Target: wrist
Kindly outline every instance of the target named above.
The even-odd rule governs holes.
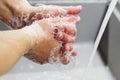
[[[33,7],[26,1],[28,0],[1,0],[0,3],[0,12],[1,10],[0,15],[0,20],[1,20],[7,24],[9,24],[7,25],[11,24],[11,21],[14,17],[19,16],[19,17],[26,13],[26,11],[31,11],[29,10]]]
[[[27,33],[28,38],[29,36],[29,41],[31,45],[31,49],[33,47],[38,43],[42,42],[44,35],[45,35],[42,29],[38,23],[39,22],[34,22],[34,23],[21,29],[26,35]]]

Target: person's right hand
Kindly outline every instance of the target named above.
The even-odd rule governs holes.
[[[70,15],[78,15],[82,9],[82,7],[80,6],[64,6],[50,5],[34,6],[33,6],[30,4],[29,3],[27,0],[1,0],[0,3],[0,20],[7,24],[8,25],[13,29],[19,29],[29,25],[33,23],[31,22],[35,22],[33,21],[44,19],[44,18],[55,17],[59,16],[60,17],[64,17]]]
[[[19,10],[16,11],[18,11],[15,16],[12,17],[15,18],[11,21],[10,26],[14,29],[19,29],[27,25],[29,25],[33,23],[34,21],[48,18],[53,17],[51,18],[59,17],[63,18],[67,16],[75,16],[79,14],[82,8],[81,6],[64,6],[50,5],[46,5],[42,6],[37,6],[39,7],[34,6],[28,7],[30,9],[26,9],[21,7],[21,8],[20,12]],[[14,24],[11,24],[12,23]]]
[[[78,15],[76,18],[71,17],[67,17],[63,19],[63,18],[58,17],[54,18],[43,19],[37,22],[32,24],[32,30],[35,30],[35,34],[38,34],[36,35],[38,36],[34,37],[35,41],[36,42],[34,47],[26,54],[24,55],[28,58],[32,60],[41,64],[49,62],[56,62],[59,58],[60,60],[63,64],[68,64],[70,59],[70,55],[68,55],[64,52],[66,51],[73,52],[73,49],[71,44],[75,41],[74,35],[75,37],[76,33],[76,26],[75,24],[79,19]],[[74,22],[72,23],[68,20],[74,20]],[[28,32],[31,31],[28,25]],[[31,32],[31,35],[34,35],[34,32]],[[35,26],[35,24],[38,24],[38,26]],[[26,32],[26,29],[27,27],[24,28]]]

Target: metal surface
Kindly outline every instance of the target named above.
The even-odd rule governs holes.
[[[120,80],[120,12],[118,8],[119,4],[117,4],[116,8],[115,8],[113,13],[111,17],[106,31],[101,41],[101,43],[99,47],[100,48],[100,52],[106,63],[109,65],[110,69],[116,78],[116,80]]]
[[[49,64],[45,65],[39,65],[23,57],[22,57],[12,70],[6,75],[1,78],[0,79],[5,80],[14,80],[12,79],[19,80],[41,80],[39,79],[50,80],[56,79],[61,80],[79,80],[81,79],[81,75],[84,70],[85,69],[88,62],[88,58],[90,57],[90,53],[91,53],[93,48],[93,44],[97,34],[100,27],[100,25],[104,16],[104,14],[107,8],[107,3],[106,1],[94,2],[82,2],[76,1],[70,2],[72,1],[60,2],[60,3],[56,1],[54,4],[54,2],[46,1],[47,2],[43,1],[32,1],[32,4],[35,5],[37,4],[35,3],[42,4],[40,3],[49,4],[66,5],[81,5],[83,6],[83,10],[81,14],[80,13],[81,19],[81,20],[80,24],[77,25],[78,33],[77,38],[77,42],[75,45],[75,50],[77,51],[78,55],[79,56],[75,59],[77,60],[75,64],[76,65],[71,67],[73,68],[74,66],[74,69],[72,69],[68,67],[66,67],[66,69],[69,68],[67,73],[61,72],[64,70],[57,70],[61,68],[60,67],[59,64],[57,67],[47,66]],[[94,63],[94,67],[92,68],[91,69],[89,74],[91,75],[88,78],[88,80],[98,80],[98,76],[100,80],[112,80],[114,79],[110,77],[112,76],[111,75],[107,67],[102,67],[104,66],[99,56],[98,51],[97,54],[93,63]],[[49,72],[47,73],[46,74],[46,69]],[[0,27],[2,28],[4,27]],[[104,75],[104,79],[103,78]]]
[[[86,70],[85,71],[83,74],[83,76],[82,80],[86,80],[86,78],[85,78],[88,74],[89,68],[92,66],[94,58],[95,58],[95,55],[99,45],[100,41],[107,26],[109,20],[114,9],[115,8],[118,1],[119,0],[112,0],[110,3],[110,4],[106,13],[105,18],[104,18],[99,31],[96,39],[94,45],[93,50],[89,59]]]
[[[116,8],[114,12],[114,13],[111,17],[111,19],[109,25],[109,40],[108,55],[108,65],[109,65],[112,72],[113,72],[114,76],[116,76],[117,80],[120,80],[120,13]]]
[[[88,63],[88,59],[90,56],[91,52],[93,48],[93,44],[87,43],[83,43],[85,44],[75,44],[75,50],[77,51],[78,55],[79,56],[77,56],[75,61],[74,62],[73,60],[71,65],[67,65],[53,64],[52,65],[50,64],[41,65],[34,63],[31,61],[23,57],[19,60],[14,68],[7,74],[1,77],[0,76],[0,80],[14,80],[12,79],[17,80],[80,80],[82,76],[83,71],[86,69],[86,64]],[[114,79],[111,74],[111,72],[110,72],[108,67],[104,66],[99,56],[98,51],[96,54],[95,60],[93,61],[93,65],[89,70],[89,76],[86,76],[86,80],[114,80]]]

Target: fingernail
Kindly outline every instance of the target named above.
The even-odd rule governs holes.
[[[71,51],[71,56],[73,56],[73,57],[77,56],[77,55],[76,51],[72,50],[74,51]]]

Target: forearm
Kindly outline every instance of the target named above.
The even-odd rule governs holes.
[[[0,15],[0,20],[5,21],[3,22],[9,23],[9,22],[13,17],[17,15],[21,15],[23,11],[24,13],[27,9],[28,11],[31,6],[27,1],[28,0],[0,0],[0,12],[1,10]]]
[[[12,68],[12,67],[21,56],[32,47],[30,40],[30,37],[25,33],[21,30],[12,30],[10,31],[0,31],[0,75],[6,72],[10,69]]]

